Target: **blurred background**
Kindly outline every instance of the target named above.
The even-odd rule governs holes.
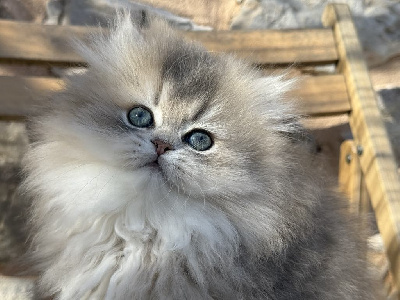
[[[85,25],[106,26],[118,8],[125,8],[135,11],[146,10],[167,19],[176,26],[184,30],[211,30],[272,29],[322,27],[320,19],[325,6],[328,2],[347,3],[351,9],[363,48],[366,61],[370,69],[370,75],[379,103],[399,166],[400,158],[400,0],[338,0],[334,1],[318,0],[183,0],[179,1],[157,0],[0,0],[0,18],[26,22],[54,25]],[[12,276],[15,272],[9,267],[11,262],[19,257],[25,251],[24,232],[21,227],[23,212],[28,206],[16,192],[20,177],[21,158],[28,144],[25,122],[1,119],[0,124],[0,299],[31,299],[29,292],[32,287],[32,277],[20,277]],[[333,173],[337,173],[340,142],[351,136],[346,119],[336,117],[313,120],[312,128],[320,149],[326,156]],[[43,76],[62,76],[66,69],[38,65],[3,63],[0,67],[0,75]],[[384,278],[387,274],[387,265],[379,235],[371,238],[372,259],[379,269],[377,276]],[[395,292],[388,290],[389,298],[395,299]]]

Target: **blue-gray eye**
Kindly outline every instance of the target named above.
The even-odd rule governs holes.
[[[147,127],[149,127],[153,125],[153,117],[151,112],[147,109],[143,107],[135,107],[129,111],[128,116],[129,122],[134,126],[142,128]]]
[[[194,130],[185,135],[184,140],[187,143],[194,149],[198,151],[204,151],[210,149],[213,143],[211,136],[206,132],[202,130]]]

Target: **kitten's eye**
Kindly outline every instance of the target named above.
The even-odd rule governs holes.
[[[153,120],[152,113],[147,109],[143,107],[136,107],[132,109],[131,109],[128,114],[128,118],[131,124],[137,127],[143,128],[145,127],[149,127],[153,125]]]
[[[192,148],[198,151],[204,151],[210,149],[213,143],[212,139],[208,133],[202,130],[195,130],[190,132],[184,136],[184,141],[189,144]]]

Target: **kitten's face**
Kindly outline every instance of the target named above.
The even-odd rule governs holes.
[[[84,74],[71,78],[64,100],[70,104],[60,103],[55,112],[55,118],[61,122],[57,133],[65,136],[80,157],[92,159],[133,172],[140,171],[151,177],[156,177],[159,183],[195,197],[236,193],[257,188],[257,174],[265,173],[283,143],[265,117],[269,112],[259,112],[260,101],[268,101],[277,99],[265,99],[257,89],[257,80],[254,74],[233,59],[218,57],[197,46],[187,44],[177,38],[162,24],[156,24],[140,32],[126,22],[124,31],[114,35],[106,47],[91,50],[85,49],[91,68]],[[277,78],[270,80],[270,97],[278,93]]]

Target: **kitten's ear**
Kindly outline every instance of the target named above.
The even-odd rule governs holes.
[[[146,10],[136,10],[132,11],[125,9],[116,12],[116,15],[112,22],[109,25],[111,32],[115,34],[116,31],[119,31],[124,28],[129,31],[133,31],[134,34],[141,34],[142,30],[149,27],[150,23],[150,16]]]
[[[138,30],[139,31],[146,28],[149,28],[152,20],[154,17],[149,14],[149,12],[143,9],[144,10],[138,10],[130,13],[131,20],[133,24]]]
[[[133,52],[143,44],[145,39],[144,38],[142,30],[149,22],[146,14],[141,11],[138,13],[132,13],[127,10],[121,10],[116,13],[115,19],[109,24],[110,30],[108,31],[101,29],[90,34],[86,40],[73,40],[73,45],[76,51],[83,57],[90,67],[104,69],[115,64],[120,60],[122,64],[127,55]]]

